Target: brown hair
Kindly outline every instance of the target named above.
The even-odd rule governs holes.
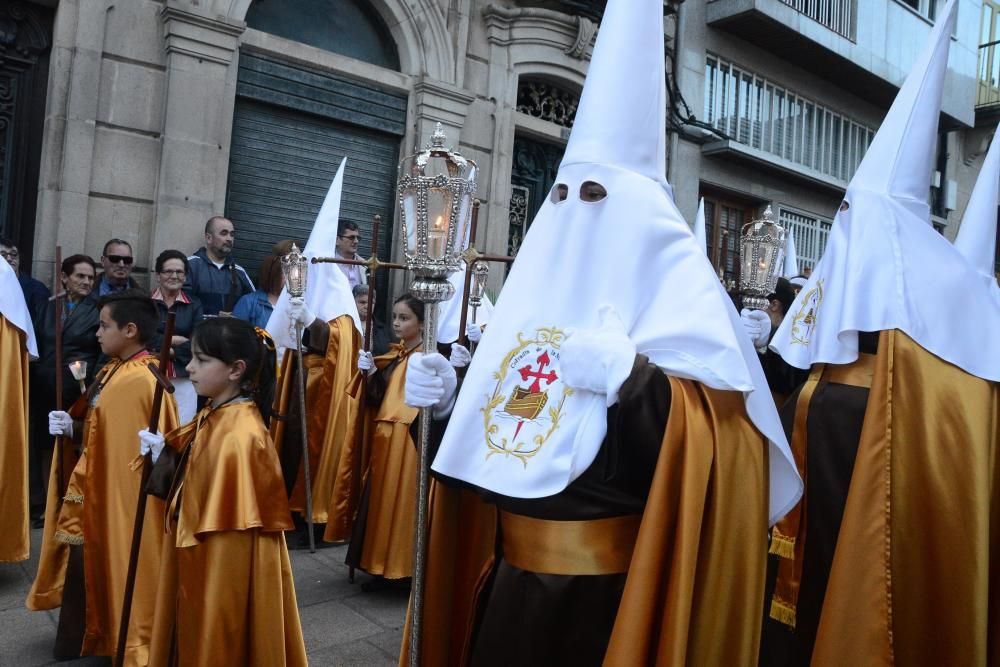
[[[269,294],[275,294],[279,292],[282,286],[282,280],[281,257],[290,252],[294,241],[286,239],[278,242],[272,247],[271,254],[265,257],[262,261],[260,269],[259,280],[260,287]]]

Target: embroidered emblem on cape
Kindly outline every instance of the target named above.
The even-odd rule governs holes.
[[[561,343],[565,340],[565,332],[555,328],[538,328],[533,338],[525,338],[523,332],[517,333],[518,345],[507,354],[494,374],[497,383],[491,395],[486,395],[486,404],[481,410],[484,415],[485,442],[488,449],[486,459],[498,454],[517,457],[526,468],[528,461],[540,452],[549,438],[559,427],[565,399],[573,393],[572,389],[561,384],[559,364]]]
[[[817,321],[818,313],[823,297],[823,279],[817,281],[816,286],[806,293],[799,311],[794,315],[791,331],[791,343],[808,346]]]

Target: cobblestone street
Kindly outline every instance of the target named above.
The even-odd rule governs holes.
[[[348,583],[347,568],[343,563],[346,546],[318,550],[314,555],[305,550],[290,552],[295,578],[297,597],[310,664],[318,666],[377,666],[397,664],[408,593],[404,589],[390,588],[371,593],[363,592],[360,585],[369,578],[360,572],[354,585]],[[59,611],[29,612],[23,604],[35,573],[41,530],[32,530],[32,558],[24,563],[0,563],[0,667],[31,667],[56,664],[77,667],[96,667],[110,664],[110,660],[90,658],[56,663],[51,656]]]

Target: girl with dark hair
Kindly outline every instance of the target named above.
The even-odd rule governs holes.
[[[276,361],[273,342],[265,332],[235,318],[206,319],[195,328],[192,339],[193,357],[186,370],[199,395],[208,399],[208,404],[191,422],[164,437],[140,431],[141,451],[150,453],[156,461],[149,490],[167,500],[168,537],[163,554],[150,653],[150,666],[234,664],[245,665],[307,665],[290,564],[283,531],[293,528],[278,459],[266,427],[274,386]]]
[[[172,338],[169,343],[171,350],[171,362],[167,370],[175,389],[174,394],[181,422],[185,423],[193,418],[197,410],[197,396],[185,369],[191,358],[190,338],[194,328],[203,318],[203,308],[200,300],[182,289],[188,270],[187,257],[180,251],[171,249],[161,252],[156,259],[154,267],[159,285],[150,296],[156,306],[159,316],[157,332],[150,345],[151,349],[158,352],[163,343],[162,339],[168,313],[172,312],[176,315]]]
[[[371,354],[362,351],[359,355],[358,369],[368,373],[368,411],[365,432],[371,435],[366,479],[347,556],[348,565],[388,580],[412,577],[415,502],[418,456],[413,436],[418,410],[404,403],[404,390],[408,357],[421,346],[424,304],[406,293],[394,302],[392,314],[392,330],[400,342],[392,345],[387,354],[372,358]],[[373,581],[363,587],[368,591],[380,584]]]

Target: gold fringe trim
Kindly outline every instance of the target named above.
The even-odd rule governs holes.
[[[84,496],[80,494],[71,494],[67,493],[63,498],[64,501],[73,503],[82,504],[84,503]]]
[[[785,559],[794,560],[795,542],[795,538],[780,534],[776,529],[772,531],[772,536],[769,553]]]
[[[58,542],[69,545],[84,545],[84,537],[77,535],[71,535],[61,530],[55,532],[54,539]]]
[[[794,629],[796,625],[796,611],[794,607],[781,601],[775,597],[771,602],[769,616],[773,619]]]

